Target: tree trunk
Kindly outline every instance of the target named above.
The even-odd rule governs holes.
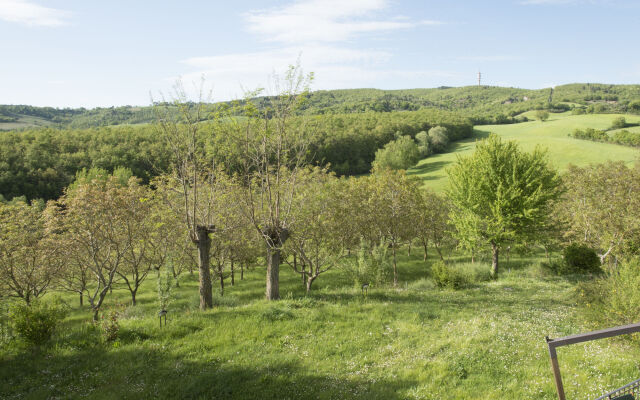
[[[212,308],[213,304],[212,293],[212,285],[210,271],[210,252],[211,240],[209,236],[211,229],[205,226],[198,226],[196,230],[197,236],[197,243],[199,262],[199,283],[200,305],[201,310]]]
[[[426,243],[424,245],[423,243],[424,252],[423,261],[427,262],[428,252],[428,247]]]
[[[234,274],[234,263],[232,259],[231,261],[231,267],[230,265],[231,273],[231,284],[233,287],[235,283]]]
[[[281,250],[277,248],[273,248],[269,247],[267,250],[267,258],[266,289],[266,300],[279,300],[279,268],[280,262]]]
[[[93,313],[93,320],[94,322],[98,322],[99,318],[99,310],[98,308],[94,308]]]
[[[222,272],[220,274],[220,284],[221,290],[220,295],[223,296],[224,294],[224,278]]]
[[[394,281],[394,287],[396,287],[398,282],[397,269],[396,250],[396,246],[392,244],[393,265]]]
[[[240,279],[243,280],[244,272],[244,263],[241,263],[241,272],[240,270],[241,274]]]
[[[436,243],[435,247],[438,254],[441,260],[441,261],[445,262],[445,260],[441,251],[438,245]]]
[[[309,277],[307,280],[305,285],[306,289],[306,293],[309,294],[311,290],[312,284],[315,279],[314,277],[310,276]]]
[[[83,295],[82,291],[79,295],[80,306],[82,307],[83,305]]]
[[[136,295],[137,289],[133,291],[131,291],[132,301],[132,305],[135,306],[136,304]]]
[[[411,256],[412,242],[409,242],[408,245],[408,254],[407,254],[409,258]]]
[[[511,246],[507,246],[506,251],[506,262],[508,265],[510,258],[510,250]]]
[[[475,249],[472,248],[471,251],[471,260],[472,264],[475,264]]]
[[[493,279],[497,279],[498,275],[499,259],[499,248],[496,243],[492,243],[492,259],[491,276]]]

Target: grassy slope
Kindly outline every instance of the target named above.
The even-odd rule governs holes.
[[[19,129],[34,128],[40,127],[47,126],[52,124],[52,122],[42,118],[31,116],[24,115],[20,115],[18,120],[13,122],[0,122],[0,131],[19,130]]]
[[[475,149],[475,141],[486,137],[491,133],[497,134],[505,139],[518,141],[524,150],[531,151],[538,145],[547,148],[550,162],[562,171],[570,164],[582,166],[592,163],[599,163],[609,160],[621,160],[631,164],[639,159],[640,153],[637,149],[613,144],[600,143],[575,139],[567,136],[577,128],[585,128],[606,129],[610,127],[613,119],[619,116],[615,114],[571,115],[567,113],[561,114],[551,114],[547,122],[533,121],[518,124],[477,126],[475,132],[475,138],[453,144],[451,152],[432,156],[422,160],[407,173],[421,177],[424,181],[424,185],[438,191],[442,191],[446,186],[447,179],[446,168],[456,161],[458,155],[469,155]],[[630,123],[640,123],[640,117],[636,116],[624,115]],[[530,113],[526,113],[528,117],[533,118]]]
[[[291,299],[267,304],[264,300],[264,269],[253,270],[225,294],[226,304],[204,313],[197,311],[197,283],[194,277],[186,276],[170,310],[168,327],[158,327],[153,279],[147,282],[139,298],[139,306],[127,308],[117,345],[97,344],[91,334],[88,310],[74,309],[52,347],[40,352],[0,348],[0,398],[176,398],[299,399],[498,399],[555,399],[554,389],[544,338],[576,333],[587,329],[578,322],[572,298],[573,281],[539,276],[529,259],[512,258],[499,281],[479,283],[474,287],[458,291],[434,289],[419,253],[411,257],[401,256],[401,289],[373,288],[365,300],[337,269],[318,279],[312,298],[305,300],[299,280],[287,267],[281,271],[281,290],[284,297],[290,292]],[[568,398],[591,398],[636,378],[639,350],[627,344],[606,340],[560,349],[559,356]],[[128,301],[127,292],[117,289],[109,300]],[[66,297],[67,301],[77,304],[76,297]]]

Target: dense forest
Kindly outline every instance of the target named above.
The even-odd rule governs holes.
[[[167,146],[158,135],[154,125],[133,125],[82,129],[56,129],[52,128],[7,132],[0,135],[0,195],[7,199],[23,195],[29,199],[42,198],[47,200],[59,197],[63,189],[73,181],[77,172],[83,169],[100,168],[111,171],[118,167],[128,168],[146,184],[152,177],[168,171],[169,156]],[[429,109],[412,112],[339,114],[327,116],[316,116],[308,119],[294,118],[292,123],[296,125],[305,124],[310,140],[307,158],[310,163],[328,165],[339,175],[351,175],[369,172],[375,156],[375,152],[397,136],[408,135],[412,137],[435,126],[445,126],[452,141],[471,136],[473,128],[470,120],[457,113]],[[211,159],[223,163],[232,171],[238,169],[238,142],[224,130],[214,129],[214,123],[202,122],[200,132],[201,140]]]

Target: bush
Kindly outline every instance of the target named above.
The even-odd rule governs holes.
[[[626,121],[624,117],[616,117],[612,122],[611,130],[612,129],[621,129],[626,127]]]
[[[455,289],[459,289],[465,287],[470,283],[467,277],[458,269],[448,265],[442,261],[438,261],[431,266],[431,275],[437,287],[443,287]]]
[[[601,272],[600,264],[600,260],[594,250],[586,246],[577,244],[572,244],[563,249],[563,258],[566,269],[558,272],[565,273],[596,273]]]
[[[347,259],[343,264],[344,271],[359,289],[364,284],[382,284],[389,281],[391,274],[391,264],[387,255],[387,247],[383,244],[375,246],[369,250],[370,248],[364,241],[360,246],[358,253],[354,259]]]
[[[640,262],[637,258],[620,262],[617,269],[608,273],[601,278],[593,281],[580,284],[577,288],[579,302],[585,307],[585,313],[600,325],[618,325],[636,322],[640,311],[640,292],[638,288],[640,284]]]
[[[537,110],[535,113],[536,118],[543,122],[549,119],[549,112],[545,110]]]
[[[35,346],[39,346],[44,344],[50,340],[56,328],[66,315],[66,308],[58,304],[46,304],[40,301],[36,301],[28,305],[21,303],[16,304],[12,306],[9,312],[9,319],[14,332],[28,343]]]
[[[105,342],[110,342],[114,341],[118,338],[118,334],[120,329],[119,321],[118,320],[119,316],[119,312],[115,309],[111,309],[104,313],[100,322],[102,336]]]

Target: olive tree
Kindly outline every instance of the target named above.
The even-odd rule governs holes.
[[[478,143],[475,151],[471,156],[459,157],[455,165],[448,170],[449,180],[448,194],[453,207],[450,216],[456,235],[461,241],[479,239],[492,246],[492,277],[497,278],[499,263],[499,250],[504,245],[536,237],[539,233],[550,213],[551,202],[560,195],[560,178],[557,172],[548,165],[546,152],[537,147],[531,154],[520,150],[516,142],[510,141],[502,141],[497,135],[492,135],[487,139]]]

